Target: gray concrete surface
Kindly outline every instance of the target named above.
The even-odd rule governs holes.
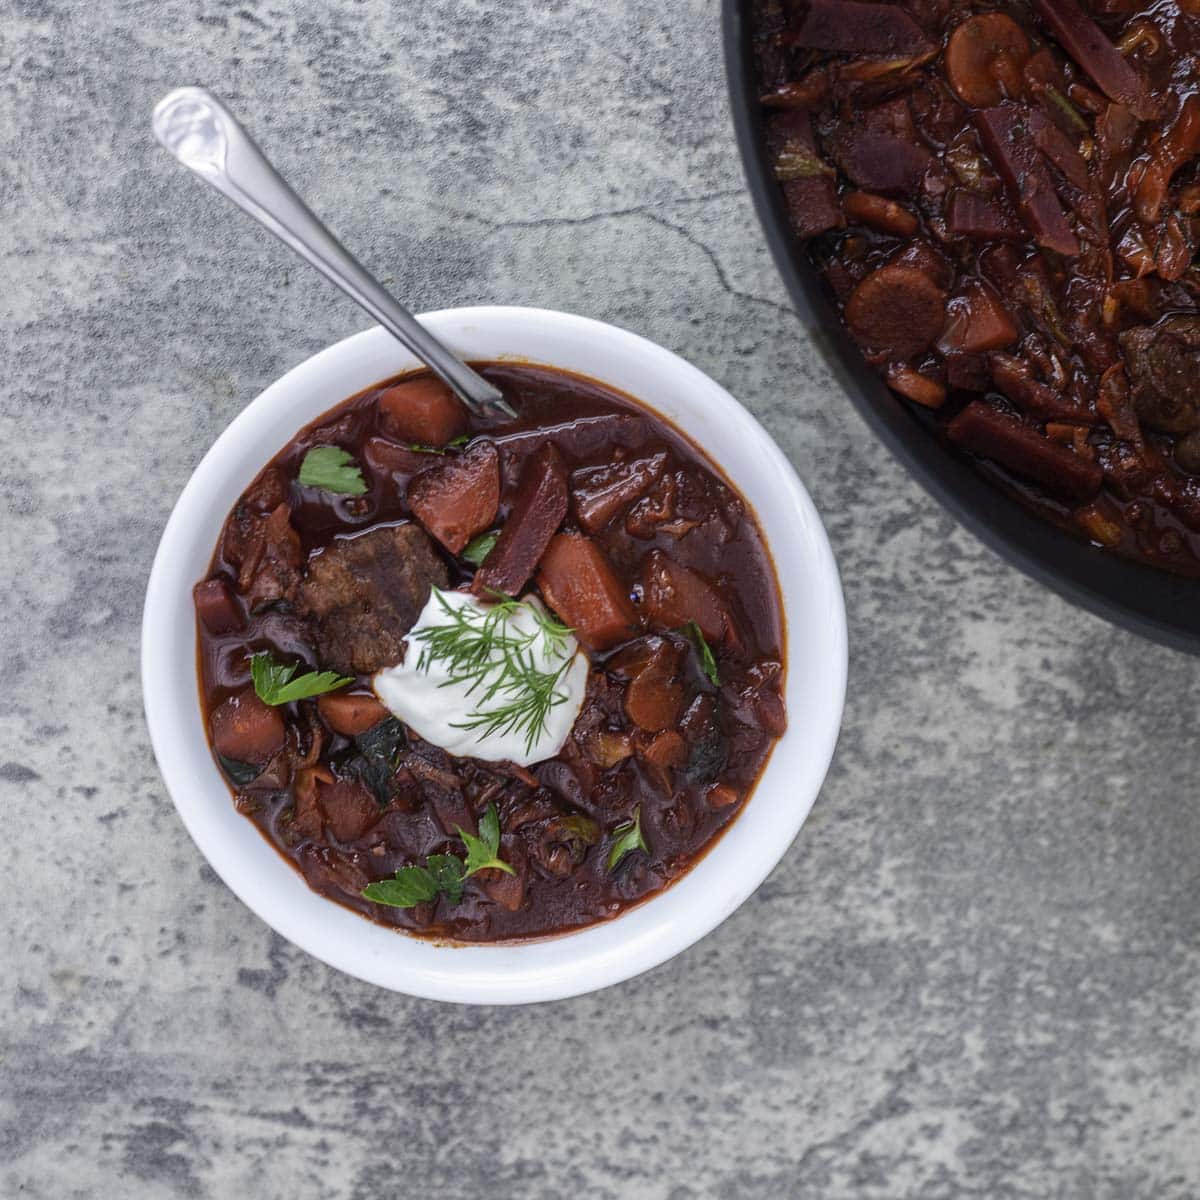
[[[1071,610],[958,530],[866,433],[789,308],[746,199],[725,104],[714,0],[0,0],[0,343],[2,347],[0,811],[4,819],[0,994],[0,1197],[377,1199],[386,1196],[460,1198],[1059,1197],[1172,1200],[1200,1194],[1200,810],[1196,795],[1197,663]],[[408,1000],[337,975],[276,938],[213,877],[178,822],[149,752],[137,679],[140,600],[158,534],[191,468],[228,420],[285,368],[365,323],[360,314],[156,151],[146,129],[151,105],[169,86],[195,80],[228,94],[314,206],[418,309],[492,300],[562,307],[629,326],[683,353],[742,397],[787,450],[825,515],[845,579],[854,653],[845,730],[832,774],[801,838],[751,903],[693,950],[637,981],[581,1000],[521,1010],[471,1010]]]

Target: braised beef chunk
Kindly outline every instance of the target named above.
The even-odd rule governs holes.
[[[368,675],[403,660],[405,636],[417,619],[434,586],[446,588],[449,573],[420,528],[410,523],[376,529],[361,535],[334,540],[311,558],[297,596],[298,612],[312,622],[317,652],[323,666],[346,675]]]
[[[1200,96],[1190,82],[1200,55],[1200,6],[1140,0],[1032,0],[999,5],[962,0],[769,0],[751,8],[767,161],[776,175],[795,235],[803,240],[846,327],[897,400],[952,453],[963,452],[1000,490],[1097,546],[1200,579],[1200,399],[1200,263]]]
[[[667,886],[701,856],[743,808],[783,728],[783,623],[772,565],[752,512],[691,442],[645,407],[597,383],[545,367],[495,362],[476,367],[514,404],[516,419],[474,417],[428,375],[389,381],[350,399],[298,434],[233,505],[206,577],[194,589],[204,708],[211,744],[235,803],[317,892],[376,921],[422,937],[477,942],[547,936],[603,921]],[[423,661],[463,671],[445,714],[418,730],[382,703],[404,704],[374,673],[399,664],[419,673]],[[368,490],[359,497],[296,482],[313,445],[338,445],[361,467]],[[536,754],[476,720],[480,713],[558,712],[571,713]],[[949,258],[922,237],[896,248],[896,266],[938,292],[952,275]],[[562,645],[568,676],[545,669],[533,643],[506,641],[532,614],[541,645]],[[411,630],[435,586],[448,594],[439,641]],[[502,662],[501,688],[465,686],[473,663]],[[885,197],[858,203],[881,226],[904,224]],[[453,614],[468,611],[489,625],[454,625]],[[915,371],[907,390],[943,386]]]
[[[1152,428],[1171,433],[1188,433],[1200,427],[1200,316],[1177,316],[1167,318],[1155,326],[1134,328],[1122,334],[1120,340],[1125,353],[1133,403],[1139,419]]]

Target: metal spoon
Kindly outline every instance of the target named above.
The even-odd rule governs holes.
[[[153,128],[156,138],[176,159],[262,224],[355,301],[429,367],[477,414],[489,409],[512,418],[516,415],[498,389],[484,379],[422,326],[411,313],[390,296],[376,279],[346,250],[281,177],[256,144],[220,100],[205,88],[187,87],[170,92],[154,109]]]

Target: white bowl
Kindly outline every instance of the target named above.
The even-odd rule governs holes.
[[[166,526],[150,575],[143,618],[143,687],[148,724],[157,761],[177,809],[201,852],[239,898],[285,938],[339,970],[393,990],[445,1001],[508,1004],[563,998],[617,983],[664,962],[712,930],[752,894],[793,842],[820,789],[833,753],[843,708],[847,666],[845,611],[836,566],[817,511],[789,463],[757,421],[723,388],[679,357],[631,333],[585,318],[549,311],[507,307],[478,307],[430,313],[420,319],[466,360],[519,359],[564,368],[596,379],[640,399],[687,433],[717,462],[756,511],[778,573],[787,628],[786,704],[789,724],[744,810],[709,852],[674,886],[614,919],[574,933],[523,944],[448,946],[417,939],[373,923],[315,893],[247,819],[237,813],[208,747],[198,699],[196,628],[190,589],[205,574],[227,512],[258,471],[304,426],[356,392],[421,364],[379,327],[349,338],[302,363],[259,395],[220,436],[190,478]]]

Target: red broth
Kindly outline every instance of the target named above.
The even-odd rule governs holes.
[[[476,366],[514,404],[516,421],[473,417],[429,375],[407,376],[356,395],[298,433],[234,504],[205,580],[196,586],[202,701],[215,753],[240,809],[316,891],[379,922],[421,935],[465,941],[518,940],[582,928],[653,895],[686,872],[740,812],[785,724],[783,623],[773,566],[751,510],[693,444],[635,401],[587,379],[542,367],[494,363]],[[433,587],[536,594],[578,637],[590,664],[586,700],[570,735],[556,756],[528,767],[451,756],[391,717],[371,693],[370,674],[404,656],[405,635]],[[263,651],[300,672],[335,670],[353,681],[323,695],[272,706],[257,698],[249,660]],[[339,446],[362,472],[363,495],[338,494],[299,482],[300,465],[315,446]],[[449,860],[456,884],[404,908],[364,898],[370,885]],[[490,867],[462,879],[467,834],[482,837],[493,814],[498,824],[498,856],[512,872]],[[480,563],[478,538],[497,534],[495,547]]]

